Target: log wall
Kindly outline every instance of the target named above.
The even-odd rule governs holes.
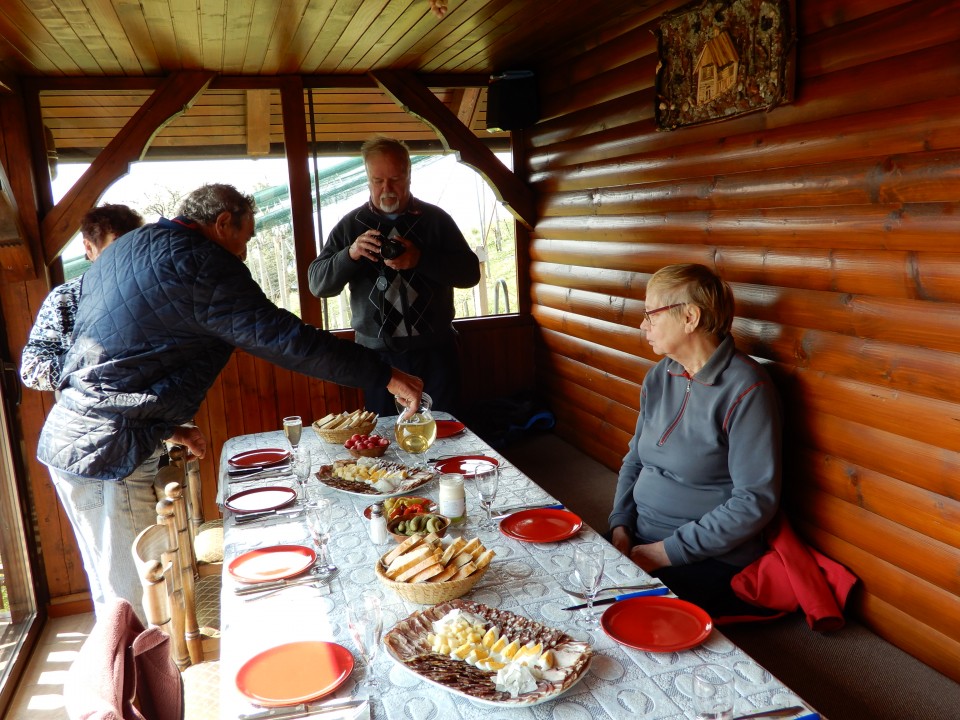
[[[786,405],[785,506],[809,542],[850,567],[863,580],[851,604],[876,632],[959,681],[960,677],[960,413],[960,2],[807,0],[797,4],[798,43],[794,102],[768,112],[661,133],[654,126],[655,30],[659,16],[683,4],[665,1],[638,11],[539,69],[542,120],[526,134],[527,176],[538,194],[539,218],[529,248],[532,313],[538,324],[537,375],[554,402],[559,433],[613,469],[618,469],[635,425],[640,382],[657,360],[639,332],[646,281],[659,267],[674,262],[705,262],[732,284],[737,300],[736,339],[741,348],[770,362]]]

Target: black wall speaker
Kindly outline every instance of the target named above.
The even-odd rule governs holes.
[[[489,77],[486,116],[486,126],[488,131],[502,131],[528,128],[537,121],[539,111],[536,78],[532,71],[509,71]]]

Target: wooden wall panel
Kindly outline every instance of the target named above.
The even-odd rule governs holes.
[[[810,543],[850,566],[863,582],[853,605],[884,637],[959,680],[960,627],[955,611],[960,588],[960,264],[960,6],[956,3],[847,0],[817,0],[798,4],[797,78],[793,102],[766,112],[658,133],[653,113],[656,48],[650,32],[677,3],[663,1],[624,20],[618,34],[609,32],[540,68],[543,120],[525,134],[528,177],[537,194],[539,219],[530,241],[531,312],[538,325],[537,378],[554,399],[560,433],[617,470],[635,423],[640,382],[656,360],[639,329],[646,281],[661,266],[675,262],[701,262],[717,269],[732,285],[738,302],[734,334],[741,348],[769,363],[785,408],[785,505]]]

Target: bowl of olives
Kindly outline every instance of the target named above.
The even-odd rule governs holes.
[[[433,533],[442,538],[450,524],[450,518],[434,513],[414,513],[403,514],[398,517],[388,521],[388,530],[397,542],[403,542],[413,535],[426,535]]]

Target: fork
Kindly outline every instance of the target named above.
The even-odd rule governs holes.
[[[337,569],[327,575],[321,577],[317,577],[313,582],[305,583],[293,583],[269,590],[259,594],[245,596],[243,601],[250,601],[257,600],[274,595],[282,591],[292,587],[312,587],[319,589],[328,585],[339,573],[339,569]]]
[[[650,589],[661,587],[663,585],[658,582],[651,582],[649,583],[644,583],[628,585],[618,585],[602,587],[596,591],[595,595],[608,591],[628,591]],[[583,600],[587,600],[587,596],[583,593],[578,591],[564,588],[564,592],[576,598]]]

